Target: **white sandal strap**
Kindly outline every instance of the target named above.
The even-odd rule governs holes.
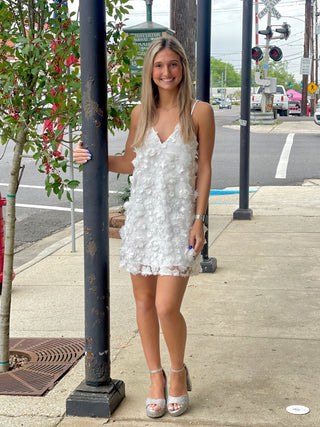
[[[184,364],[182,368],[178,370],[176,370],[172,368],[171,367],[171,372],[175,373],[179,373],[183,371],[183,369],[184,371],[186,367],[185,364]]]
[[[152,370],[148,372],[151,374],[157,373],[163,371],[163,368],[162,367],[156,370]]]
[[[157,405],[161,407],[162,409],[166,404],[166,400],[163,398],[156,399],[148,398],[146,400],[146,407],[150,405]]]

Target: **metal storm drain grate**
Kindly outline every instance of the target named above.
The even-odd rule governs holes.
[[[4,373],[0,373],[0,395],[17,395],[40,396],[53,388],[55,384],[75,363],[79,359],[84,355],[84,339],[74,338],[10,338],[10,354],[25,356],[29,359],[23,366]]]

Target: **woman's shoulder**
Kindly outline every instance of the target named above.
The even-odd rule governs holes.
[[[139,120],[141,112],[141,104],[139,103],[132,109],[131,114],[131,122],[137,123]]]
[[[140,115],[141,109],[141,103],[139,103],[132,109],[131,116],[133,116]]]
[[[213,118],[214,114],[212,106],[208,103],[203,101],[195,100],[194,99],[192,108],[193,112],[192,114],[193,118],[196,123],[204,122]]]
[[[193,100],[192,104],[194,111],[195,114],[196,112],[201,114],[206,113],[213,113],[213,109],[211,105],[207,102],[202,101],[198,100]]]

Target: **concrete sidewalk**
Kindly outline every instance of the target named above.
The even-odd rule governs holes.
[[[120,426],[150,426],[157,422],[164,426],[311,426],[320,427],[320,322],[320,180],[312,180],[299,187],[264,187],[251,189],[250,206],[254,215],[252,221],[232,221],[232,215],[238,206],[238,194],[210,196],[210,255],[217,258],[218,268],[214,274],[203,274],[190,279],[183,307],[188,326],[188,337],[186,357],[193,383],[193,390],[190,395],[191,407],[185,415],[176,419],[166,415],[157,421],[146,418],[144,404],[148,393],[149,377],[136,326],[134,304],[129,275],[118,267],[119,240],[110,240],[111,259],[111,338],[112,378],[124,380],[126,387],[126,397],[109,420],[65,417],[66,399],[84,378],[84,362],[83,358],[45,397],[0,396],[0,427],[44,427],[51,426],[74,427],[101,426],[113,423]],[[78,224],[77,253],[71,253],[70,238],[62,234],[51,237],[50,244],[39,243],[39,247],[44,249],[34,260],[18,268],[13,288],[11,328],[11,337],[84,337],[82,224]],[[288,405],[303,405],[311,408],[308,415],[292,415],[285,411]],[[163,366],[168,372],[170,365],[168,355],[163,344]]]
[[[308,120],[288,121],[281,122],[281,120],[277,121],[273,124],[267,125],[257,125],[251,124],[250,129],[250,133],[283,133],[287,134],[292,133],[302,134],[306,133],[310,134],[316,134],[320,135],[320,127],[314,123],[313,118],[309,117]],[[225,127],[236,129],[240,129],[240,125],[226,125]]]

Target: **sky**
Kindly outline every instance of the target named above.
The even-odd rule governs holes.
[[[241,71],[242,29],[242,14],[243,2],[240,0],[212,0],[211,37],[211,56],[233,65],[236,71]],[[300,73],[300,63],[303,55],[304,35],[304,24],[305,0],[281,0],[275,7],[281,15],[280,19],[272,18],[272,26],[279,26],[286,21],[291,27],[291,34],[287,40],[272,40],[272,44],[281,48],[283,53],[283,60],[288,61],[288,72],[294,75],[298,83],[302,77]],[[152,17],[154,22],[170,27],[170,0],[153,0]],[[129,3],[134,7],[127,22],[127,26],[135,25],[146,21],[146,4],[144,0],[130,0]],[[252,46],[256,46],[255,39],[255,0],[253,0],[254,4],[253,15],[253,31]],[[267,16],[264,16],[259,22],[259,30],[266,28],[267,22]],[[69,3],[69,9],[77,11],[79,0],[75,0],[73,4]],[[265,37],[259,34],[259,45],[262,49],[265,44]],[[258,4],[258,10],[260,11],[265,7],[261,0]]]

